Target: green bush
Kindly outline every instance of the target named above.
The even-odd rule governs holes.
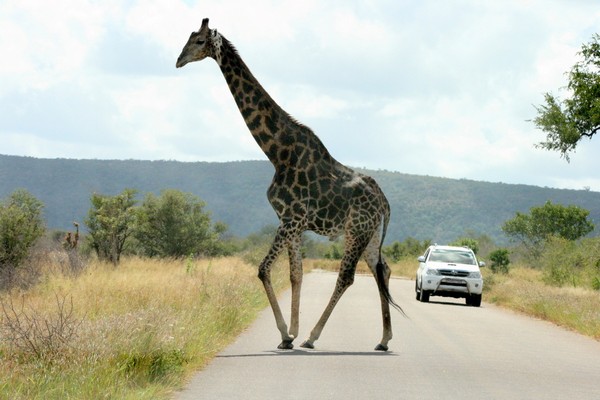
[[[173,189],[161,191],[160,197],[149,193],[137,211],[137,226],[133,233],[144,255],[150,256],[182,258],[191,255],[201,255],[214,256],[223,254],[226,250],[221,244],[220,237],[228,228],[222,223],[211,223],[210,214],[204,210],[206,203],[196,196],[192,194]]]
[[[14,282],[15,271],[20,267],[29,255],[34,244],[45,233],[45,227],[42,215],[43,204],[25,190],[19,189],[12,193],[7,200],[0,202],[0,287],[11,286]]]
[[[452,246],[459,246],[466,247],[470,249],[476,254],[478,253],[479,249],[479,245],[477,240],[464,237],[466,238],[461,238],[449,244]]]
[[[394,263],[408,257],[416,257],[424,253],[427,248],[431,245],[431,240],[426,240],[420,241],[412,237],[408,237],[403,242],[395,241],[391,245],[383,247],[382,251],[385,256],[390,258]]]
[[[543,275],[544,281],[548,284],[556,286],[565,286],[582,287],[596,290],[597,282],[600,275],[600,238],[589,238],[577,242],[557,237],[552,237],[547,242],[543,249],[542,254],[539,261],[539,265],[543,271]]]
[[[509,255],[509,250],[505,248],[500,248],[489,254],[489,258],[491,262],[491,266],[490,267],[493,273],[498,273],[507,274],[509,271],[509,266],[510,262]]]

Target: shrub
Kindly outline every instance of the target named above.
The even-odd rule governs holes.
[[[56,308],[53,313],[48,314],[32,307],[26,307],[24,298],[20,305],[15,305],[11,298],[0,303],[2,314],[0,326],[1,336],[7,344],[13,356],[27,359],[32,358],[51,363],[65,354],[65,350],[69,348],[77,333],[77,328],[81,322],[74,317],[72,297],[68,303],[66,297],[56,296]]]
[[[34,244],[46,232],[42,216],[43,204],[25,190],[17,190],[11,194],[6,201],[0,203],[0,288],[13,286],[16,269],[20,267],[29,255]]]
[[[218,238],[228,229],[224,223],[211,223],[210,213],[204,210],[206,204],[197,196],[177,190],[164,190],[159,197],[149,193],[138,211],[138,222],[134,234],[144,255],[151,256],[182,258],[190,254],[214,256],[224,253]]]
[[[88,216],[85,222],[89,230],[89,234],[90,244],[100,260],[108,261],[116,265],[118,264],[125,245],[126,241],[132,233],[134,227],[135,217],[135,211],[134,206],[136,202],[135,197],[136,191],[132,189],[125,189],[121,194],[114,196],[107,196],[94,193],[91,198],[92,206],[88,212]]]
[[[477,240],[464,237],[466,238],[461,238],[449,244],[452,246],[459,246],[466,247],[470,249],[476,254],[478,253],[479,249],[479,245]]]
[[[505,248],[500,248],[490,253],[489,258],[491,262],[491,266],[490,267],[493,273],[498,273],[507,274],[509,271],[509,266],[510,262],[509,257],[509,250]]]

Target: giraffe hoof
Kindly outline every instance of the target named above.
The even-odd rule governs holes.
[[[388,351],[388,346],[382,344],[378,344],[375,348],[374,350],[377,351]]]
[[[290,340],[284,340],[279,346],[278,344],[278,349],[286,350],[290,350],[294,348],[292,341],[294,340],[292,339]]]
[[[304,342],[301,345],[301,347],[310,349],[314,349],[314,345],[310,342],[308,340]]]

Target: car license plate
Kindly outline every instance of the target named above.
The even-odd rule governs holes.
[[[446,283],[451,284],[464,284],[465,282],[464,280],[456,279],[444,279],[444,282],[443,280],[442,284]]]

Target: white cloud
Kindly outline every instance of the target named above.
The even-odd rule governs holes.
[[[232,41],[262,84],[289,113],[314,129],[338,160],[351,165],[433,175],[552,186],[600,188],[595,175],[600,166],[594,151],[600,139],[582,144],[568,165],[556,154],[534,149],[533,145],[545,137],[529,123],[544,92],[555,92],[566,83],[564,74],[575,62],[579,48],[600,25],[600,12],[594,2],[547,2],[542,0],[493,2],[385,1],[290,1],[258,0],[251,2],[228,0],[198,2],[163,0],[133,2],[66,0],[50,2],[8,0],[0,3],[0,107],[4,110],[0,126],[3,153],[49,157],[166,159],[218,161],[265,158],[246,128],[218,68],[209,60],[176,71],[174,61],[191,31],[197,30],[203,17]]]

